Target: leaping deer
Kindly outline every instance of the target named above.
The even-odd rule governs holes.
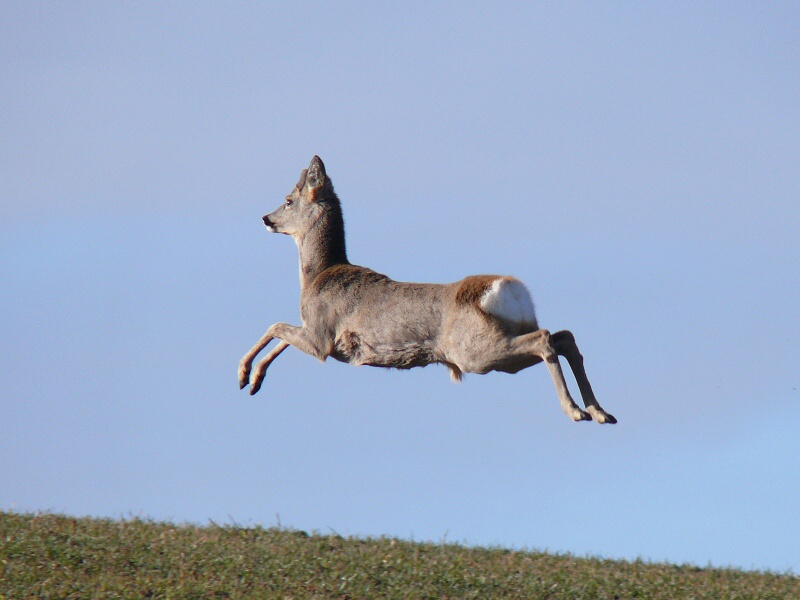
[[[454,381],[460,381],[463,373],[485,374],[491,371],[514,373],[544,361],[554,382],[563,411],[574,421],[594,420],[600,423],[616,423],[616,419],[600,407],[589,383],[575,339],[569,331],[550,332],[538,326],[531,297],[523,283],[514,277],[489,275],[471,276],[451,284],[400,283],[370,269],[351,264],[347,259],[342,207],[320,158],[315,156],[283,204],[262,219],[269,232],[291,235],[299,248],[301,291],[300,303],[302,328],[280,322],[273,325],[240,361],[238,372],[240,390],[250,383],[250,395],[258,393],[270,364],[290,345],[323,361],[328,357],[352,364],[408,369],[435,363],[446,364]],[[558,356],[565,356],[576,378],[586,410],[581,410],[569,394]],[[255,357],[275,338],[280,341],[250,372]]]

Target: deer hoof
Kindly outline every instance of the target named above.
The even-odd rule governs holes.
[[[566,413],[568,417],[577,422],[582,421],[592,421],[592,416],[588,413],[575,406],[565,409],[565,413]]]
[[[616,418],[609,414],[605,412],[602,408],[592,406],[588,406],[587,410],[591,416],[597,423],[602,424],[614,424],[617,422]]]
[[[250,372],[250,366],[244,363],[240,363],[238,370],[238,378],[240,389],[243,389],[248,384]]]
[[[263,381],[265,377],[266,371],[257,368],[253,373],[250,382],[250,394],[251,396],[257,393],[261,387]]]

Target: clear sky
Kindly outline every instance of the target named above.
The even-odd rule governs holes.
[[[86,515],[274,525],[360,536],[384,535],[696,564],[800,571],[800,30],[800,4],[787,3],[379,3],[42,3],[0,2],[0,508]],[[237,388],[238,359],[275,320],[299,324],[296,246],[288,238],[267,233],[259,219],[283,200],[314,153],[321,156],[343,202],[350,259],[405,281],[453,281],[471,273],[512,273],[529,284],[542,327],[574,331],[599,400],[620,424],[571,423],[561,412],[552,382],[541,365],[516,375],[468,376],[457,386],[440,365],[404,372],[319,362],[291,348],[271,366],[264,389],[253,399]]]

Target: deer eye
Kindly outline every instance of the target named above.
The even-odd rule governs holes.
[[[292,206],[293,205],[293,201],[291,198],[287,198],[285,205],[287,208]]]

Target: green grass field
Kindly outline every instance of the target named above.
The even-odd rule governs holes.
[[[800,599],[800,577],[791,575],[607,560],[492,548],[472,548],[454,544],[419,543],[389,539],[360,539],[273,528],[208,525],[201,527],[138,520],[79,519],[49,514],[32,515],[0,512],[0,598],[403,598],[666,599]]]

